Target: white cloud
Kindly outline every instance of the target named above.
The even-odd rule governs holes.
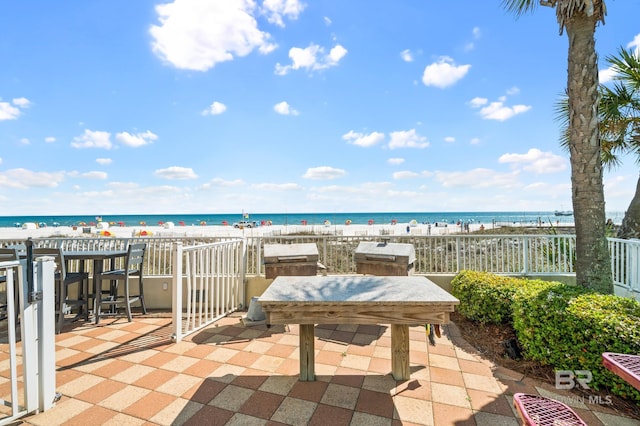
[[[330,26],[332,24],[332,20],[328,17],[325,16],[323,19],[324,22],[326,26]]]
[[[520,93],[520,89],[518,87],[514,86],[507,90],[507,94],[509,95],[513,95],[518,94]]]
[[[640,49],[640,33],[636,35],[632,41],[628,43],[626,47],[629,48],[635,48],[635,51],[637,54]]]
[[[442,89],[453,85],[465,76],[472,65],[456,65],[452,58],[444,56],[437,61],[425,67],[422,79],[423,83],[427,86],[434,86]]]
[[[414,129],[406,131],[396,131],[390,133],[390,141],[388,145],[389,149],[404,148],[425,148],[429,146],[429,142],[428,142],[426,137],[418,135]]]
[[[420,176],[420,174],[412,171],[397,171],[399,172],[394,172],[392,175],[394,179],[398,180],[405,179],[409,179],[416,178]]]
[[[235,187],[243,185],[244,181],[241,179],[230,180],[226,180],[219,178],[215,178],[201,186],[206,189],[210,188],[219,187]]]
[[[444,141],[448,143],[452,143],[456,141],[455,137],[451,136],[448,136],[444,138]]]
[[[332,167],[328,166],[321,166],[307,169],[306,173],[302,177],[307,179],[320,180],[329,180],[339,178],[344,176],[347,174],[345,170]]]
[[[554,173],[566,170],[567,166],[565,158],[554,154],[550,152],[543,152],[537,148],[532,148],[525,154],[520,154],[508,153],[501,156],[498,161],[501,163],[506,163],[511,164],[514,166],[520,166],[523,170],[539,174],[550,173]]]
[[[470,142],[471,145],[477,145],[481,143],[481,139],[476,137],[475,137],[471,139]]]
[[[264,0],[262,6],[263,11],[267,16],[268,21],[281,27],[284,27],[283,15],[292,20],[297,19],[300,13],[304,10],[305,6],[300,0]]]
[[[369,134],[366,134],[355,132],[351,130],[348,133],[342,136],[342,139],[353,145],[364,147],[368,147],[373,146],[384,141],[384,133],[377,132],[373,132]]]
[[[611,67],[598,71],[599,83],[601,84],[605,84],[613,80],[614,78],[617,74],[613,69],[614,68]]]
[[[599,79],[599,84],[605,84],[615,79],[617,73],[611,67],[598,71]],[[626,49],[627,48],[635,49],[634,50],[637,56],[640,51],[640,33],[635,36],[633,40],[626,45]]]
[[[226,111],[227,107],[226,105],[217,101],[214,101],[208,108],[202,111],[202,115],[218,115],[223,113]]]
[[[406,62],[413,62],[414,58],[412,52],[408,49],[404,49],[400,54],[401,58]]]
[[[181,167],[177,166],[172,166],[170,167],[156,170],[154,173],[158,177],[170,180],[179,180],[196,179],[197,175],[195,173],[192,168]]]
[[[246,56],[256,49],[263,53],[269,53],[277,47],[270,42],[270,34],[260,30],[255,16],[261,12],[252,0],[229,0],[221,1],[199,0],[175,0],[170,3],[160,4],[155,7],[160,25],[152,25],[150,30],[153,52],[162,59],[178,68],[200,71],[206,71],[219,63],[232,60],[236,57]],[[296,2],[286,2],[284,9],[277,8],[281,2],[274,1],[265,9],[272,20],[283,13],[293,17],[293,6],[288,8],[287,4]]]
[[[282,184],[270,183],[260,183],[252,185],[252,187],[260,190],[267,191],[284,191],[301,190],[302,186],[296,183],[286,183]]]
[[[98,171],[92,171],[84,173],[80,175],[82,178],[96,180],[103,180],[107,179],[108,175],[106,172]]]
[[[291,107],[286,101],[282,101],[282,102],[275,104],[273,108],[276,113],[283,115],[299,115],[299,112]]]
[[[0,187],[20,189],[35,188],[55,188],[64,180],[65,172],[55,172],[51,173],[47,172],[36,172],[22,168],[18,168],[0,172]]]
[[[330,50],[329,54],[324,54],[324,49],[318,45],[313,44],[306,48],[302,48],[294,47],[289,50],[289,57],[293,64],[284,66],[279,63],[276,64],[275,74],[280,75],[285,75],[292,70],[305,69],[308,71],[322,70],[330,67],[337,66],[339,61],[349,52],[341,45],[337,45]]]
[[[6,102],[0,102],[0,121],[7,120],[14,120],[18,118],[21,112],[19,109]]]
[[[27,98],[21,97],[19,98],[14,98],[12,101],[12,103],[16,106],[20,108],[28,108],[31,104],[31,103]]]
[[[21,109],[28,108],[30,105],[30,101],[23,97],[19,98],[14,98],[11,103],[7,102],[0,102],[0,121],[9,120],[14,120],[18,118],[22,113]]]
[[[95,148],[112,149],[112,143],[110,139],[111,134],[109,132],[101,131],[92,131],[86,128],[84,132],[81,136],[74,137],[72,143],[71,141],[71,146],[77,148]]]
[[[112,159],[108,158],[98,158],[94,161],[96,161],[96,163],[103,165],[108,165],[112,163]]]
[[[51,136],[47,137],[45,139],[46,144],[47,143],[52,143],[56,142],[56,138]]]
[[[444,187],[458,187],[481,188],[495,187],[498,188],[513,188],[522,186],[518,182],[519,172],[515,171],[508,173],[501,173],[490,169],[482,168],[477,168],[469,171],[451,172],[444,172],[440,171],[434,172],[435,179]]]
[[[390,164],[393,165],[399,165],[405,162],[405,159],[396,157],[397,158],[390,158],[386,161]]]
[[[488,99],[487,98],[475,97],[469,102],[472,107],[479,107],[488,103]]]
[[[511,106],[505,106],[506,98],[507,97],[503,96],[496,101],[490,103],[480,109],[480,114],[483,119],[491,120],[504,121],[523,113],[531,109],[531,106],[522,104]],[[470,105],[474,108],[478,108],[484,105],[489,101],[485,98],[479,98],[475,97],[470,101]]]
[[[31,143],[29,139],[27,138],[21,138],[20,141],[21,144],[26,145],[30,145]]]
[[[478,27],[474,27],[472,30],[473,37],[476,39],[480,38],[482,34],[480,28]]]
[[[147,131],[143,133],[131,134],[127,132],[121,132],[116,135],[116,139],[125,145],[132,147],[139,147],[150,144],[159,137],[150,131]]]

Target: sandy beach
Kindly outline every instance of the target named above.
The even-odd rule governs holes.
[[[72,227],[68,226],[24,228],[10,227],[0,227],[0,239],[16,239],[62,237],[82,237],[127,238],[140,236],[159,237],[214,237],[218,236],[231,237],[274,236],[281,235],[304,234],[357,236],[445,235],[463,233],[462,227],[455,224],[440,225],[413,223],[380,224],[300,225],[271,225],[240,229],[232,226],[180,226],[169,223],[162,226],[120,226],[103,223],[98,226],[84,226]],[[491,230],[493,224],[469,223],[469,233],[482,229]]]

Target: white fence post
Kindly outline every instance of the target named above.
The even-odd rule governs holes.
[[[54,303],[55,275],[55,262],[53,257],[36,258],[36,265],[34,269],[39,272],[34,275],[34,303],[37,307],[37,329],[38,337],[37,348],[39,356],[38,365],[39,374],[38,381],[39,396],[38,409],[44,411],[52,407],[57,397],[56,397],[55,332],[54,316],[55,310]]]
[[[173,293],[172,298],[173,336],[174,342],[180,342],[182,339],[182,294],[183,296],[182,287],[183,280],[182,275],[183,242],[179,241],[174,244],[173,271],[173,276],[172,289]]]

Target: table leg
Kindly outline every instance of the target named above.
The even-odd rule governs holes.
[[[315,381],[315,368],[314,335],[314,324],[300,324],[299,328],[300,340],[300,381]]]
[[[404,324],[391,324],[391,348],[392,374],[395,380],[410,380],[409,348],[409,326]]]
[[[95,323],[98,324],[99,322],[99,314],[100,316],[99,306],[102,296],[102,284],[100,279],[99,279],[102,273],[104,260],[102,259],[94,259],[93,280],[94,304],[94,309]]]

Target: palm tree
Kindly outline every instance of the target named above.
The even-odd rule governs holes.
[[[632,153],[636,155],[636,160],[640,163],[640,52],[635,52],[621,48],[616,56],[608,56],[607,60],[615,73],[613,89],[603,85],[600,87],[601,97],[599,110],[600,118],[600,129],[604,150],[603,160],[606,165],[619,165],[618,153]],[[626,212],[617,235],[620,238],[640,238],[640,177],[636,186],[636,192]]]
[[[597,56],[595,49],[595,29],[598,22],[604,22],[606,7],[604,0],[502,0],[506,9],[518,15],[535,10],[538,4],[554,8],[561,33],[566,30],[569,43],[567,89],[569,112],[569,143],[571,170],[572,196],[576,236],[576,284],[605,293],[613,293],[609,253],[605,230],[605,209],[603,185],[601,151],[598,121],[598,79]]]

